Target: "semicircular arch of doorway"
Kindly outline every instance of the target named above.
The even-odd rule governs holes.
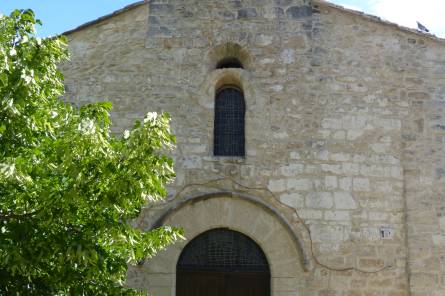
[[[156,221],[151,228],[159,227],[165,225],[172,225],[166,222],[170,216],[175,212],[180,211],[182,207],[202,201],[224,197],[230,197],[232,201],[241,200],[252,204],[258,207],[258,210],[266,212],[279,222],[283,228],[288,234],[291,239],[292,239],[293,245],[296,249],[299,255],[300,262],[303,270],[306,271],[310,269],[309,264],[310,260],[308,254],[305,250],[303,241],[295,232],[292,227],[280,212],[261,199],[251,195],[242,193],[226,191],[217,192],[184,197],[173,202],[169,208],[163,212],[163,213]],[[225,227],[223,224],[221,227]],[[190,236],[188,239],[192,239]]]
[[[157,255],[141,268],[148,279],[150,290],[166,289],[175,289],[177,263],[181,253],[188,242],[202,233],[213,229],[224,228],[243,233],[257,243],[263,251],[270,265],[271,281],[271,295],[278,295],[281,291],[283,285],[287,287],[291,286],[296,287],[300,286],[304,273],[307,269],[306,262],[302,246],[298,238],[283,216],[277,211],[258,198],[247,195],[229,192],[220,192],[179,199],[170,206],[152,227],[164,225],[183,227],[188,241],[181,241],[169,247]],[[174,290],[164,291],[174,296]]]

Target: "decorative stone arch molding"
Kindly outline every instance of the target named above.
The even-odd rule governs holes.
[[[299,295],[298,293],[304,285],[305,275],[309,264],[301,242],[285,219],[278,212],[259,199],[253,197],[230,193],[215,193],[193,197],[181,199],[172,203],[170,207],[163,213],[153,225],[155,227],[163,224],[182,227],[188,240],[176,243],[160,253],[146,263],[130,270],[132,282],[128,284],[134,288],[146,289],[158,296],[166,295],[175,296],[176,264],[183,249],[189,241],[205,231],[217,228],[226,228],[240,232],[246,235],[256,242],[262,249],[266,256],[270,266],[271,276],[271,295]]]
[[[207,58],[209,67],[209,71],[215,69],[218,62],[223,59],[230,57],[235,58],[240,61],[243,66],[243,68],[247,70],[251,70],[253,62],[253,58],[247,49],[248,44],[242,44],[235,42],[231,42],[229,41],[216,46],[211,49],[208,53]]]
[[[209,50],[205,58],[208,69],[206,75],[202,76],[196,96],[198,103],[210,116],[208,116],[208,143],[209,151],[213,151],[214,111],[216,94],[222,87],[229,86],[234,86],[242,91],[246,108],[244,127],[246,139],[245,146],[246,157],[251,153],[251,142],[247,140],[250,135],[255,134],[256,127],[259,123],[256,114],[265,110],[269,98],[263,90],[264,86],[260,85],[254,74],[253,61],[253,57],[248,49],[248,45],[241,42],[226,41]],[[224,58],[236,58],[243,66],[243,68],[228,68],[216,69],[217,64]],[[234,159],[227,158],[221,161],[231,161]],[[209,156],[213,156],[212,152]],[[238,157],[237,160],[241,161]]]
[[[256,86],[252,78],[252,74],[247,70],[240,68],[225,68],[211,71],[205,78],[197,94],[198,102],[211,116],[209,116],[208,128],[209,138],[208,136],[210,151],[213,151],[213,140],[214,118],[215,97],[218,90],[226,85],[230,85],[235,86],[242,90],[246,107],[245,120],[245,132],[247,137],[255,130],[256,122],[255,112],[262,112],[259,110],[264,110],[266,99],[263,94],[260,87]],[[246,155],[249,155],[250,142],[246,140],[245,147]]]
[[[253,106],[264,104],[265,100],[259,94],[255,85],[252,81],[252,74],[246,70],[241,68],[226,68],[224,69],[217,69],[210,72],[205,78],[199,90],[199,104],[210,111],[214,109],[215,94],[223,85],[234,85],[243,90],[246,105],[246,111],[252,110]]]
[[[201,86],[199,93],[200,97],[199,102],[203,107],[210,109],[214,108],[215,93],[224,85],[235,85],[243,91],[246,103],[247,111],[257,104],[265,103],[259,94],[255,91],[257,88],[252,81],[253,75],[252,76],[253,57],[247,49],[247,45],[243,45],[233,42],[226,42],[212,48],[208,53],[206,59],[209,66],[208,72]],[[243,68],[232,68],[216,69],[216,64],[226,58],[236,58],[243,66]]]

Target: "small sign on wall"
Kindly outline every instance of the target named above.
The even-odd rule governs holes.
[[[394,234],[394,230],[390,227],[380,227],[379,234],[380,232],[380,238],[383,239],[392,239]]]

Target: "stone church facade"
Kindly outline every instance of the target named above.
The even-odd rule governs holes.
[[[114,132],[120,132],[149,111],[166,111],[172,115],[172,129],[177,138],[177,149],[172,152],[177,176],[174,183],[169,185],[169,198],[161,204],[144,209],[135,225],[147,230],[160,225],[173,225],[184,227],[187,240],[176,244],[129,271],[129,286],[148,291],[157,296],[178,295],[177,285],[181,281],[178,262],[191,242],[214,229],[241,234],[263,252],[268,264],[266,292],[251,295],[384,296],[445,296],[445,41],[319,0],[152,0],[137,3],[68,32],[71,61],[62,66],[66,81],[68,99],[80,105],[94,101],[113,101]],[[229,89],[240,104],[220,110],[216,103],[225,99],[223,92]],[[230,121],[232,115],[238,118],[237,133],[220,135],[215,130],[219,124],[222,132],[236,128]],[[234,150],[217,150],[215,136],[225,145],[243,144]]]

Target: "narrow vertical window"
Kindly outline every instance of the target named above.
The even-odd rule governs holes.
[[[234,87],[225,87],[216,93],[215,104],[214,133],[214,155],[219,156],[245,156],[245,132],[244,128],[245,118],[245,103],[242,91]]]

